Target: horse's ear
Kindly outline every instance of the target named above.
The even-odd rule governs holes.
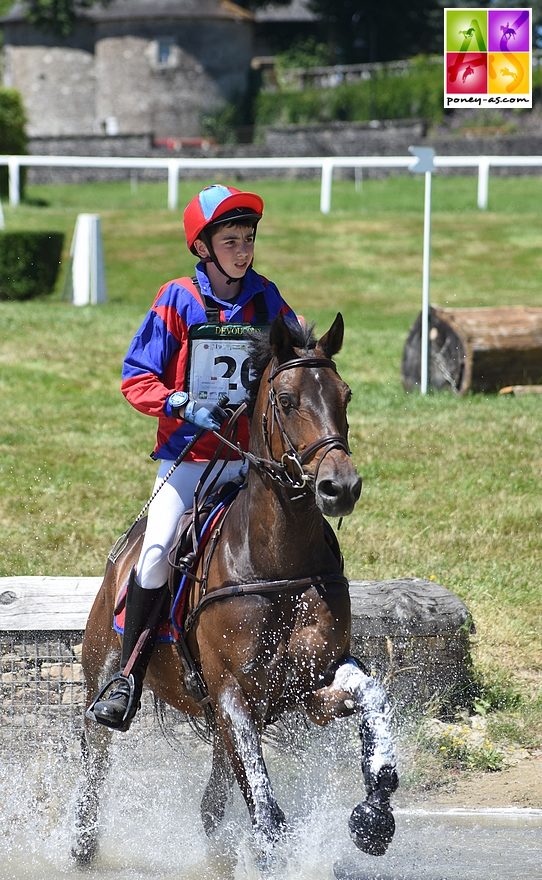
[[[319,340],[318,345],[324,352],[327,358],[331,358],[340,351],[343,343],[344,331],[344,321],[341,313],[339,312],[329,330]]]
[[[272,323],[270,330],[270,345],[273,353],[280,362],[292,358],[293,340],[288,323],[282,315],[278,315]]]

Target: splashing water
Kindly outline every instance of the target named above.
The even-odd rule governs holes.
[[[138,729],[136,723],[130,733],[114,736],[111,768],[102,798],[100,848],[95,863],[81,872],[70,858],[79,765],[77,737],[52,739],[28,748],[3,749],[0,767],[1,808],[0,880],[113,880],[260,880],[390,880],[507,880],[512,876],[530,880],[540,877],[537,844],[542,824],[542,814],[515,820],[509,816],[473,817],[415,812],[402,805],[396,810],[397,835],[385,857],[373,858],[357,851],[348,834],[347,824],[351,809],[363,797],[359,751],[355,728],[340,724],[323,731],[299,731],[304,749],[266,747],[265,756],[277,797],[289,820],[289,833],[277,847],[272,864],[263,872],[254,853],[247,810],[237,788],[222,828],[213,842],[206,838],[199,815],[199,803],[210,772],[210,748],[183,729],[180,746],[173,749],[156,730]]]

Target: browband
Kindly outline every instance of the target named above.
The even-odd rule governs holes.
[[[316,357],[309,357],[307,358],[298,358],[290,360],[276,366],[269,376],[267,381],[271,382],[275,378],[277,374],[285,370],[300,367],[322,367],[331,368],[334,372],[338,372],[335,364],[331,359]]]

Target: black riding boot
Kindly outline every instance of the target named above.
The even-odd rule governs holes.
[[[130,574],[126,597],[124,634],[122,648],[120,670],[102,690],[88,711],[89,717],[104,725],[117,730],[127,731],[139,707],[144,677],[152,653],[157,628],[160,622],[166,596],[170,594],[166,585],[157,589],[143,589],[137,581],[134,567]],[[140,646],[138,654],[127,675],[123,674],[141,635],[148,629],[147,637]],[[109,692],[108,699],[102,697]]]

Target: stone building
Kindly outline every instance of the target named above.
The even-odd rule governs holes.
[[[23,4],[17,3],[1,22],[4,36],[4,85],[15,88],[22,94],[28,121],[27,132],[31,138],[45,136],[153,134],[156,138],[197,136],[201,133],[201,116],[240,98],[248,87],[251,60],[254,53],[254,16],[229,0],[113,0],[104,6],[99,3],[80,13],[72,34],[65,39],[35,28],[25,19]]]

